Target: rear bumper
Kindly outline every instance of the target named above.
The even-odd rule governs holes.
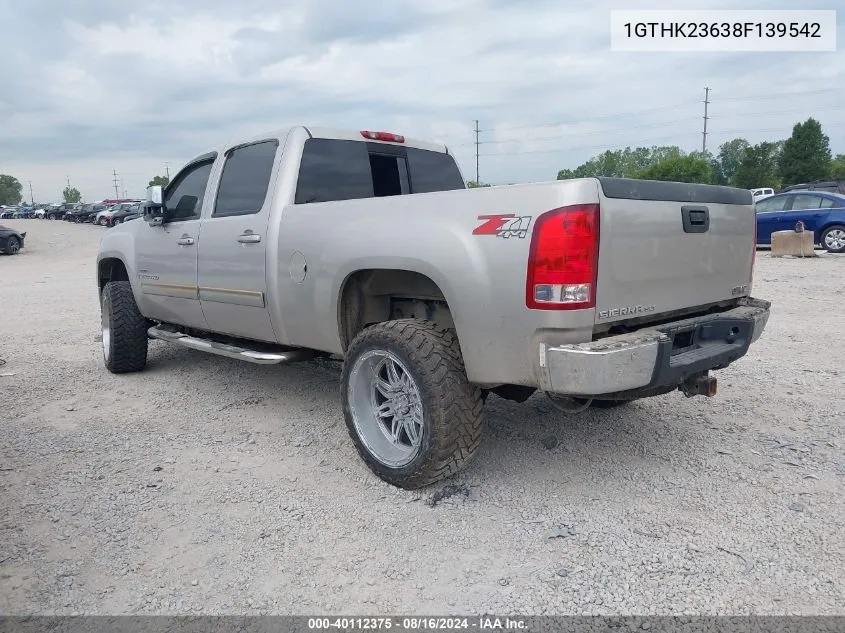
[[[759,338],[769,319],[770,302],[748,298],[735,308],[724,312],[669,323],[588,343],[548,347],[540,346],[540,369],[542,388],[552,393],[576,396],[636,397],[640,395],[676,387],[688,379],[709,370],[721,369],[746,354],[749,346]]]

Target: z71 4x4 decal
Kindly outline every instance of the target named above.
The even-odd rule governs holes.
[[[485,221],[473,231],[472,235],[494,235],[506,239],[511,237],[515,237],[521,239],[526,237],[531,222],[532,216],[516,216],[513,214],[501,214],[497,215],[484,215],[478,216],[478,220]]]

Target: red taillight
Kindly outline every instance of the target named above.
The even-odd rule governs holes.
[[[526,290],[526,306],[531,309],[561,310],[590,308],[595,306],[595,298],[599,237],[599,204],[584,204],[559,208],[542,214],[535,222],[529,254]]]
[[[365,131],[360,132],[362,136],[368,139],[382,141],[400,143],[405,143],[405,136],[384,132]]]

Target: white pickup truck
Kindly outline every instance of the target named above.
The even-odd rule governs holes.
[[[760,335],[769,317],[769,303],[750,297],[755,251],[755,218],[750,191],[716,186],[600,178],[466,190],[460,169],[446,147],[411,140],[395,134],[295,127],[217,148],[190,161],[165,189],[150,187],[145,217],[108,230],[101,242],[97,262],[105,366],[116,374],[144,369],[149,338],[255,363],[287,363],[326,355],[344,359],[341,396],[348,432],[365,463],[381,478],[403,488],[419,487],[456,473],[467,464],[481,441],[483,402],[489,393],[522,402],[538,389],[569,407],[612,406],[677,390],[689,395],[715,395],[716,379],[709,373],[741,358]]]

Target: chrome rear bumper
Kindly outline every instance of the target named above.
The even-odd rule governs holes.
[[[542,388],[552,393],[577,396],[599,396],[679,385],[692,376],[709,370],[723,368],[747,353],[748,347],[760,337],[769,319],[770,302],[749,298],[740,305],[728,311],[673,322],[587,343],[547,347],[541,343],[539,368]]]

